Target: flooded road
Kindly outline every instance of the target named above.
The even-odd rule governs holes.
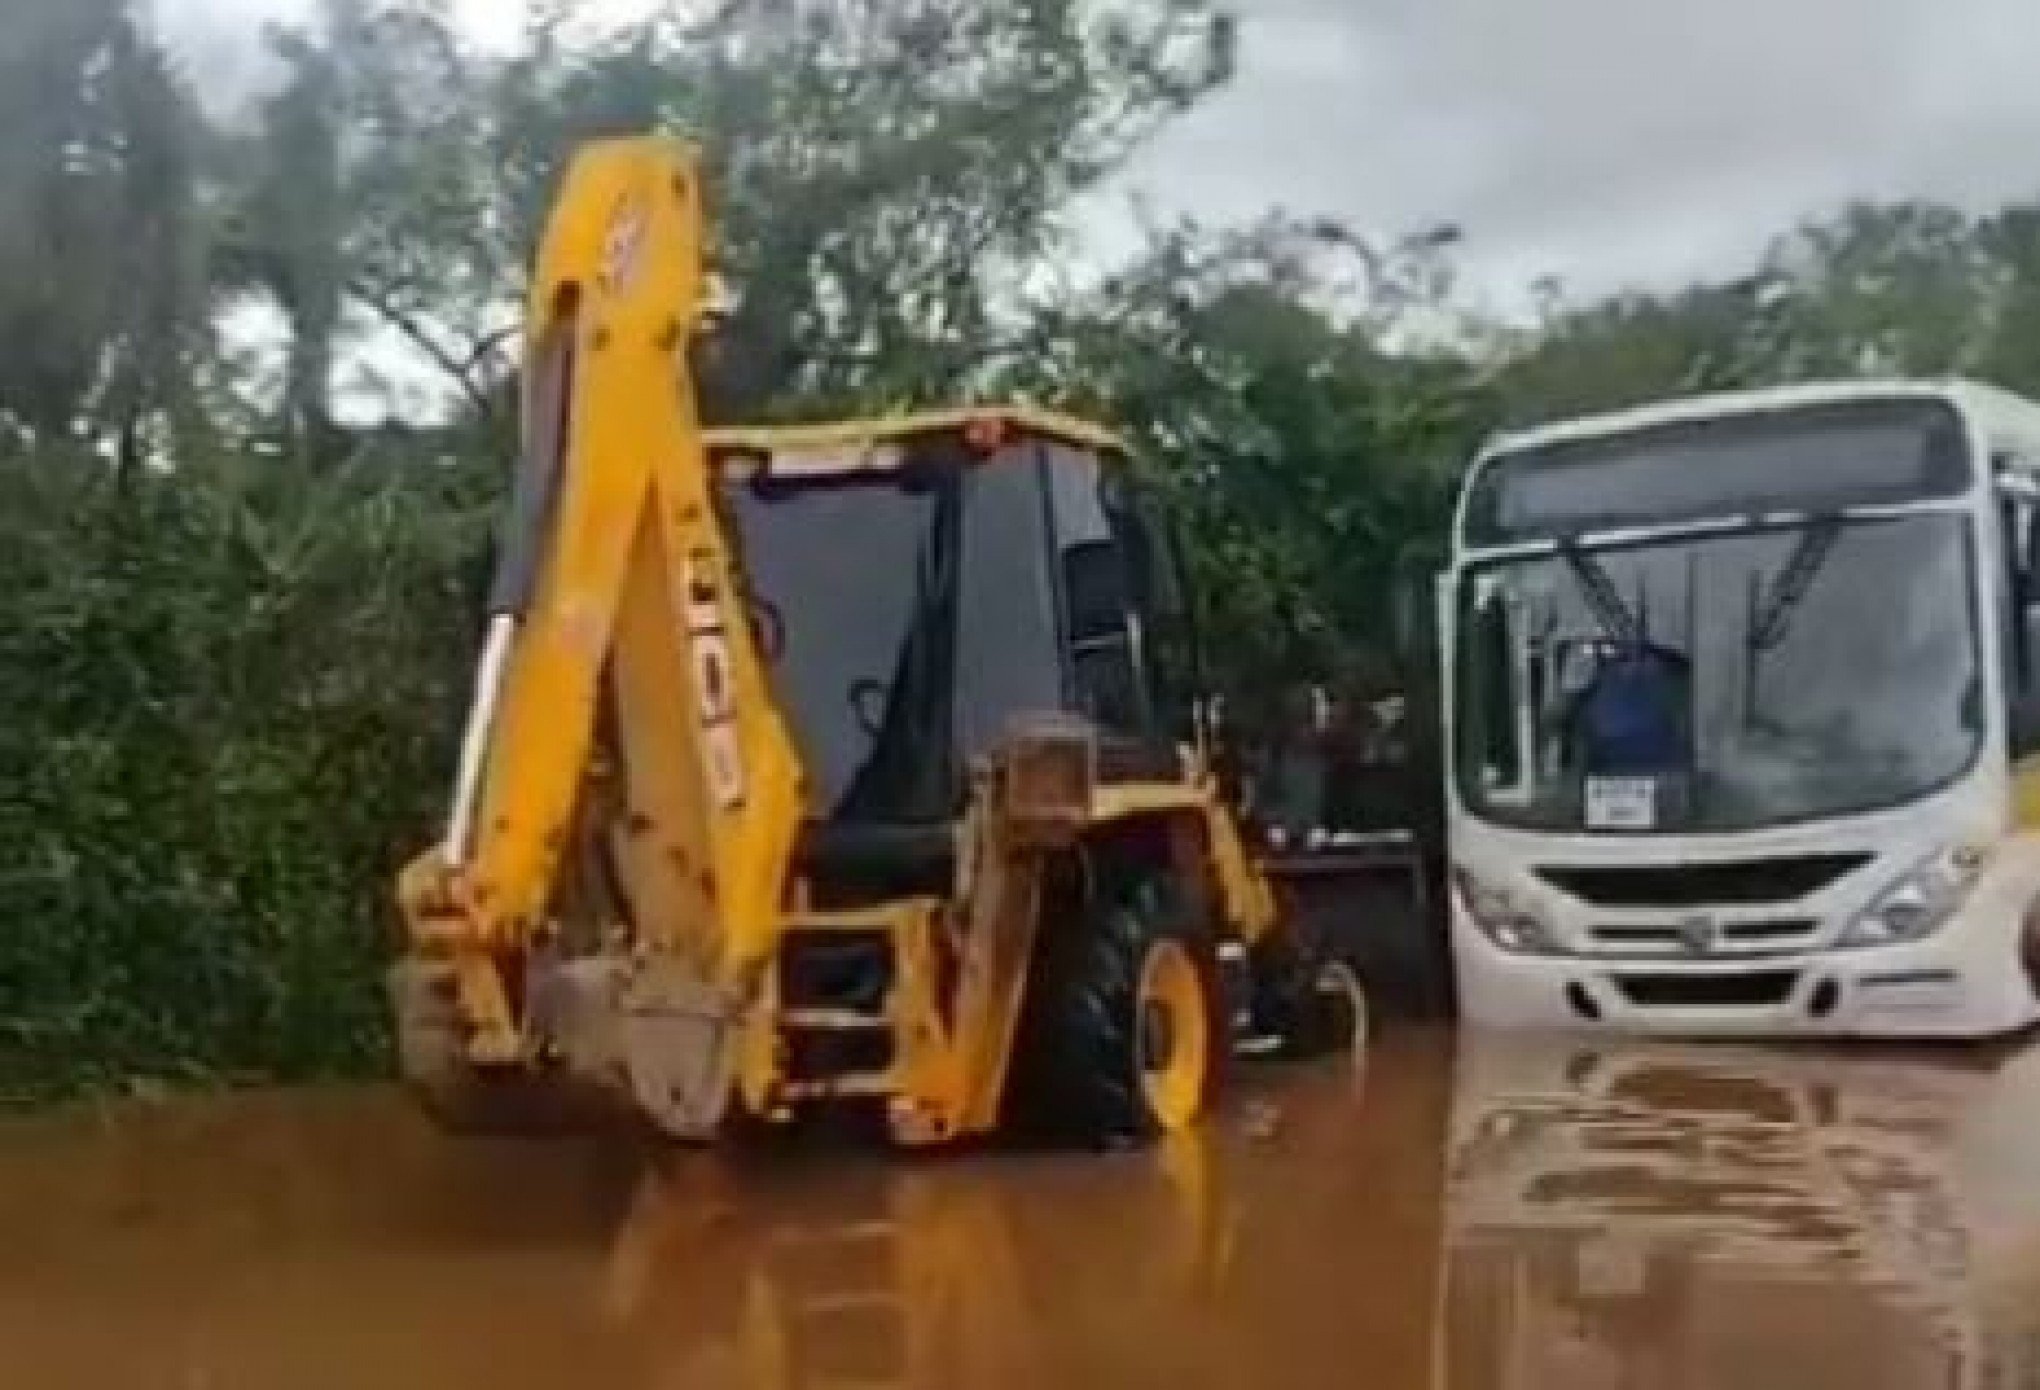
[[[993,1153],[914,1161],[833,1150],[734,1162],[589,1138],[514,1143],[443,1138],[385,1088],[187,1100],[0,1123],[0,1384],[27,1387],[461,1387],[603,1390],[679,1387],[1223,1386],[1516,1387],[2040,1387],[2040,1052],[1852,1053],[1574,1044],[1406,1035],[1380,1044],[1359,1076],[1337,1068],[1250,1077],[1226,1113],[1192,1140],[1156,1154],[1050,1157]]]

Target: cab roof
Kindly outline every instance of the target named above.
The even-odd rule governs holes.
[[[1012,435],[1046,439],[1111,456],[1125,456],[1129,451],[1123,441],[1110,431],[1091,422],[1021,404],[990,404],[908,413],[849,421],[799,425],[720,428],[705,432],[705,441],[711,453],[792,454],[861,457],[929,435],[958,434],[990,428]]]

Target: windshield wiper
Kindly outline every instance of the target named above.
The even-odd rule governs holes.
[[[1781,644],[1787,634],[1792,614],[1797,610],[1826,564],[1842,531],[1843,520],[1839,515],[1829,514],[1815,518],[1800,535],[1770,593],[1755,604],[1748,641],[1751,650],[1768,651]]]
[[[1567,539],[1559,544],[1558,552],[1573,575],[1606,637],[1626,647],[1641,646],[1645,636],[1643,624],[1624,600],[1607,570],[1594,555],[1580,548],[1576,540]]]

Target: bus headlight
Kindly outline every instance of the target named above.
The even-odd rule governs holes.
[[[1962,902],[1981,874],[1986,854],[1971,844],[1939,850],[1887,887],[1850,925],[1839,942],[1844,946],[1876,946],[1919,940],[1939,928]]]
[[[1482,933],[1497,946],[1512,953],[1547,954],[1555,950],[1550,934],[1536,915],[1522,906],[1506,891],[1483,883],[1463,869],[1454,869],[1453,880],[1462,907]]]

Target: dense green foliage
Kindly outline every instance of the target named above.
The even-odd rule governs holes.
[[[465,679],[475,556],[487,542],[481,471],[371,443],[316,474],[280,468],[274,458],[221,450],[176,472],[120,478],[93,460],[45,450],[0,462],[9,505],[0,524],[0,675],[9,717],[0,724],[0,844],[7,922],[0,934],[0,1095],[131,1074],[219,1076],[357,1068],[381,1043],[375,885],[387,882],[396,827],[429,827],[440,797],[428,770],[446,762],[446,723]]]
[[[506,438],[520,277],[562,158],[586,136],[663,127],[700,138],[711,159],[726,315],[700,363],[715,417],[809,417],[1011,390],[1109,418],[1132,434],[1190,541],[1220,683],[1245,699],[1300,679],[1383,680],[1397,584],[1433,559],[1457,467],[1491,427],[1683,390],[1839,373],[1964,370],[2040,390],[2040,203],[1979,219],[1934,205],[1855,206],[1790,233],[1748,275],[1670,293],[1579,304],[1551,286],[1535,324],[1467,324],[1451,313],[1449,234],[1377,248],[1328,223],[1178,229],[1102,281],[1070,276],[1073,210],[1165,123],[1227,78],[1235,30],[1209,0],[725,0],[598,36],[540,4],[516,53],[474,53],[430,0],[327,0],[315,25],[272,35],[271,83],[245,110],[207,113],[123,0],[16,0],[0,43],[0,419],[0,779],[0,1097],[136,1077],[223,1078],[337,1072],[375,1064],[384,1040],[375,970],[387,947],[390,874],[439,814]],[[258,308],[281,324],[274,362],[248,350],[239,326]],[[427,410],[388,379],[399,355],[430,382]]]

